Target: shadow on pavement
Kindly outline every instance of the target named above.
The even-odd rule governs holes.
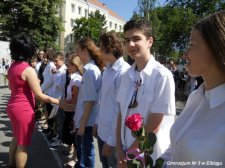
[[[0,86],[0,89],[8,88],[7,84],[6,86]]]
[[[7,168],[8,157],[8,153],[2,152],[0,152],[0,167],[3,168]]]

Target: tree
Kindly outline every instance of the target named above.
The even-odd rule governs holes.
[[[0,37],[3,39],[10,39],[16,34],[23,32],[31,36],[39,47],[44,47],[42,46],[48,45],[55,46],[56,41],[59,36],[59,32],[63,30],[61,22],[61,18],[58,15],[58,10],[62,4],[62,0],[22,0],[18,1],[12,0],[3,0],[3,2],[0,2],[0,17],[1,15],[0,23],[1,27],[0,28]]]
[[[193,0],[167,0],[168,4],[173,7],[181,7],[185,9],[192,9],[193,13],[197,15],[200,18],[207,16],[212,13],[217,12],[215,11],[221,10],[225,8],[225,0],[213,0],[209,1],[205,0],[197,0],[199,1]]]
[[[88,19],[86,17],[82,17],[78,19],[75,20],[75,25],[73,29],[73,32],[75,41],[79,40],[82,37],[88,37],[88,36],[94,40],[96,42],[98,42],[98,39],[101,32],[106,31],[106,20],[105,15],[101,15],[99,11],[98,10],[93,13],[90,13]]]
[[[189,37],[192,26],[200,19],[209,15],[217,11],[225,8],[225,0],[215,0],[211,1],[201,0],[197,1],[193,0],[167,0],[167,5],[163,7],[160,7],[154,10],[158,18],[161,23],[159,29],[155,32],[157,41],[154,45],[157,52],[161,55],[168,55],[172,57],[176,57],[180,56],[182,52],[186,50],[187,45],[189,41]],[[153,19],[152,21],[154,26],[155,19]]]
[[[172,57],[176,57],[186,49],[188,41],[189,41],[189,36],[191,29],[193,25],[197,20],[197,18],[195,14],[193,14],[192,10],[188,9],[184,9],[180,7],[173,7],[166,5],[168,6],[160,7],[156,8],[150,15],[150,20],[152,23],[154,33],[155,37],[155,42],[153,47],[154,51],[160,55],[162,55]]]
[[[138,0],[139,15],[149,20],[149,13],[153,10],[155,6],[156,0]]]

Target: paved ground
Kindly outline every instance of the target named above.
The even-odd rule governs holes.
[[[62,148],[56,149],[50,149],[48,140],[46,138],[43,133],[39,131],[35,131],[33,135],[32,141],[32,145],[29,148],[29,155],[27,164],[27,168],[61,168],[65,159]],[[11,127],[8,117],[5,110],[8,100],[10,96],[10,92],[8,88],[6,82],[6,86],[5,87],[5,82],[3,77],[0,73],[0,167],[2,168],[6,167],[6,165],[8,161],[8,149],[10,142],[12,136]],[[95,167],[100,168],[101,164],[99,160],[98,150],[96,140],[95,141],[96,163]],[[176,104],[177,110],[177,114],[179,114],[183,108],[185,104],[185,101],[178,101]]]

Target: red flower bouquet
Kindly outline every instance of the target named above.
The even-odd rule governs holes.
[[[153,153],[153,149],[154,145],[156,142],[156,137],[155,133],[152,132],[148,133],[145,130],[143,124],[143,117],[138,113],[136,113],[129,116],[125,119],[125,124],[132,132],[132,136],[136,138],[139,142],[139,149],[131,149],[126,152],[126,154],[127,166],[130,168],[136,167],[147,168],[161,168],[163,164],[164,161],[162,159],[158,159],[156,162],[155,166],[153,166],[153,161],[150,155]]]

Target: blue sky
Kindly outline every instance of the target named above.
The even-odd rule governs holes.
[[[132,17],[133,13],[134,10],[137,9],[138,0],[99,0],[100,2],[105,3],[108,8],[112,10],[118,14],[127,21]],[[166,1],[164,0],[158,0],[157,4],[162,4]]]

